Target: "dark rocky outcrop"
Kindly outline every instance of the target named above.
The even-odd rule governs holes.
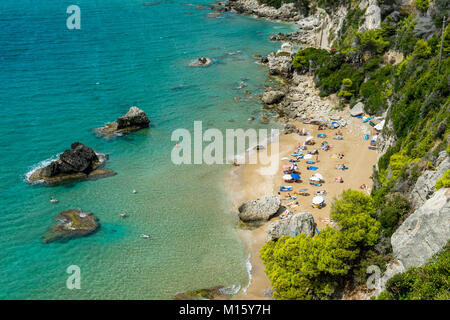
[[[144,111],[133,105],[124,116],[118,118],[116,122],[106,124],[104,127],[98,128],[96,130],[98,134],[103,135],[119,134],[133,132],[145,128],[149,128],[150,121]]]
[[[48,243],[56,241],[67,241],[72,239],[89,235],[95,232],[99,227],[98,218],[94,216],[91,212],[78,209],[71,209],[60,212],[54,219],[57,220],[57,224],[49,228],[46,233],[42,237],[42,243]]]
[[[92,179],[115,175],[115,172],[107,169],[101,169],[101,167],[107,159],[107,156],[103,154],[98,154],[91,148],[79,142],[76,142],[71,145],[71,149],[64,151],[59,157],[59,159],[55,160],[45,167],[39,168],[32,172],[28,179],[28,183],[43,182],[52,185],[77,180]]]

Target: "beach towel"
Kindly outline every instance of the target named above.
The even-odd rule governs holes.
[[[307,169],[310,170],[314,171],[318,170],[318,167],[311,166],[307,166]]]
[[[292,186],[280,186],[280,191],[292,191]]]
[[[315,161],[311,160],[309,160],[305,163],[310,164],[315,164]]]
[[[375,150],[378,149],[374,146],[368,146],[369,149]]]
[[[337,136],[332,139],[336,140],[341,140],[345,139],[341,136]]]
[[[323,185],[319,183],[309,182],[310,185],[318,186],[322,186]]]
[[[325,138],[327,136],[324,134],[317,134],[317,137],[321,138]]]

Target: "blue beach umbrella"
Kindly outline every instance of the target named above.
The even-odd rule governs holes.
[[[294,173],[290,175],[292,176],[291,177],[296,180],[299,180],[300,179],[300,175]]]

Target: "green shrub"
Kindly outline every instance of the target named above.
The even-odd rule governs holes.
[[[450,186],[450,170],[446,170],[442,177],[437,180],[435,187],[436,191],[442,188],[442,187],[447,188],[449,188]]]
[[[415,7],[420,10],[422,11],[426,11],[429,7],[429,0],[415,0]]]
[[[339,230],[328,227],[323,230],[313,238],[301,234],[295,237],[284,236],[276,241],[268,241],[262,248],[260,254],[265,266],[265,271],[275,289],[274,296],[279,299],[330,299],[338,286],[338,276],[347,275],[352,266],[352,262],[357,259],[362,249],[375,244],[379,235],[379,223],[374,218],[375,210],[372,198],[361,191],[345,190],[340,199],[335,201],[331,210],[331,217],[338,221]]]
[[[450,258],[449,243],[428,263],[420,267],[415,267],[409,268],[406,272],[397,274],[388,281],[386,287],[387,289],[382,298],[388,298],[398,300],[450,300],[450,271],[449,267],[450,263]]]
[[[372,53],[382,53],[385,49],[388,46],[389,42],[384,40],[381,34],[381,30],[379,29],[375,29],[373,30],[369,30],[363,33],[357,33],[358,38],[359,36],[361,48],[364,51],[368,51]]]
[[[421,39],[419,40],[418,40],[414,48],[414,54],[419,57],[424,58],[428,58],[431,54],[431,48],[428,44],[427,41]]]
[[[318,49],[310,47],[302,50],[299,50],[294,57],[292,64],[293,67],[299,69],[308,69],[310,66],[310,62],[313,69],[321,66],[325,63],[327,59],[329,59],[330,54],[326,50],[322,49]]]

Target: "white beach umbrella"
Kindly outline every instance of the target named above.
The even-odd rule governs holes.
[[[306,137],[306,140],[304,141],[309,141],[313,139],[315,137],[311,136]]]
[[[310,154],[306,154],[304,157],[304,159],[309,160],[307,159],[311,159],[314,157]]]
[[[291,175],[284,175],[283,178],[283,180],[292,180],[293,178],[292,179]]]
[[[289,158],[285,157],[284,157],[280,160],[291,160]]]
[[[319,182],[321,180],[315,176],[313,176],[308,180],[315,181]]]
[[[318,205],[322,204],[324,202],[324,198],[321,196],[317,196],[313,198],[312,201],[313,204]]]
[[[317,173],[313,175],[319,179],[319,180],[323,180],[323,176],[319,173]]]

